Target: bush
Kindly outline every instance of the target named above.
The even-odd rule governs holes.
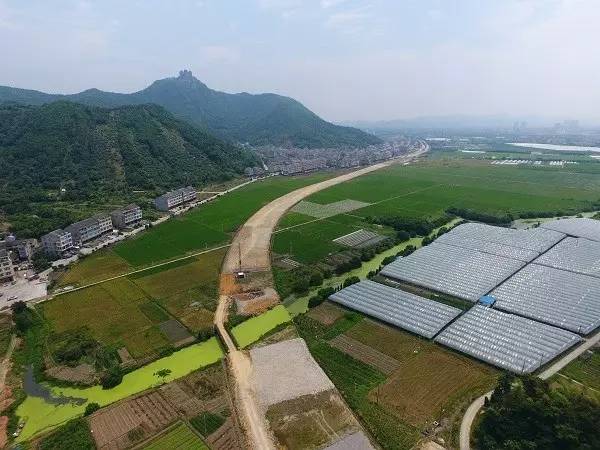
[[[84,416],[88,416],[100,409],[100,405],[97,403],[93,402],[87,404],[85,409]]]
[[[209,339],[214,336],[214,328],[212,327],[206,327],[200,330],[199,331],[197,337],[199,341],[205,341]]]
[[[326,288],[320,289],[317,294],[318,294],[318,296],[324,299],[328,298],[330,296],[335,293],[335,289],[332,287],[328,287]]]
[[[345,288],[357,283],[361,281],[360,280],[357,276],[353,276],[346,279],[343,284],[343,288]]]
[[[397,257],[393,255],[386,257],[383,259],[381,264],[383,265],[387,265],[393,262],[397,259]]]
[[[312,308],[318,306],[324,302],[326,300],[325,299],[319,296],[312,296],[314,297],[310,297],[308,303],[309,308]]]
[[[109,389],[114,387],[118,385],[122,382],[123,377],[123,373],[119,366],[113,366],[107,370],[101,378],[101,382],[103,389]]]

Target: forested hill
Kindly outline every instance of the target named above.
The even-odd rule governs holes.
[[[131,94],[113,93],[92,89],[71,95],[58,95],[48,94],[37,91],[0,86],[0,102],[13,102],[38,105],[62,99],[94,106],[110,107],[153,103],[162,106],[179,118],[206,129],[221,138],[258,145],[289,145],[306,148],[351,146],[360,147],[381,142],[378,138],[355,128],[338,126],[325,121],[294,99],[274,94],[264,94],[254,95],[246,93],[231,94],[212,90],[193,76],[191,72],[183,70],[177,77],[158,80],[145,89]]]
[[[127,194],[136,189],[157,192],[187,184],[197,185],[229,178],[243,172],[244,168],[257,163],[254,155],[218,139],[191,125],[175,118],[161,107],[154,105],[126,106],[108,109],[61,101],[39,106],[12,105],[0,107],[0,212],[10,217],[16,214],[40,215],[31,209],[32,204],[51,203],[59,197],[61,202],[86,201],[96,198],[127,199]]]

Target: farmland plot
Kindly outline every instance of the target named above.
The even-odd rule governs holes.
[[[202,440],[184,423],[180,422],[174,426],[167,432],[143,447],[143,450],[163,450],[167,449],[172,450],[208,450],[208,448]]]
[[[172,407],[157,390],[125,401],[99,411],[90,416],[89,421],[93,436],[99,449],[125,449],[138,442],[155,434],[177,419],[177,415]]]

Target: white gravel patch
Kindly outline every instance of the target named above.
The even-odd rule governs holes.
[[[265,408],[272,405],[306,395],[314,394],[333,389],[334,385],[312,357],[302,337],[250,350],[253,367],[253,382],[259,402]]]
[[[363,432],[357,432],[347,436],[327,447],[323,450],[373,450],[374,448],[371,444],[369,440]]]

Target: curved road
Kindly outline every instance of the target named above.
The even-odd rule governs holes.
[[[314,193],[337,184],[394,164],[407,162],[427,152],[429,147],[424,141],[420,141],[419,148],[415,151],[404,156],[367,167],[321,182],[295,190],[271,202],[259,210],[241,227],[233,241],[225,258],[221,273],[221,293],[214,320],[218,332],[228,351],[228,362],[235,384],[238,411],[241,421],[245,427],[250,448],[263,450],[276,449],[264,416],[256,400],[252,385],[252,366],[250,358],[244,353],[238,350],[224,325],[229,307],[231,287],[233,276],[238,270],[241,256],[242,270],[249,272],[271,272],[270,251],[271,238],[274,230],[281,217],[293,206],[301,200]]]
[[[472,424],[481,408],[484,406],[485,397],[490,397],[493,391],[490,391],[477,399],[469,406],[462,420],[460,430],[460,450],[471,450],[470,441]],[[547,379],[557,373],[568,364],[574,360],[590,348],[600,341],[600,330],[597,333],[550,366],[545,370],[539,374],[539,378]]]

